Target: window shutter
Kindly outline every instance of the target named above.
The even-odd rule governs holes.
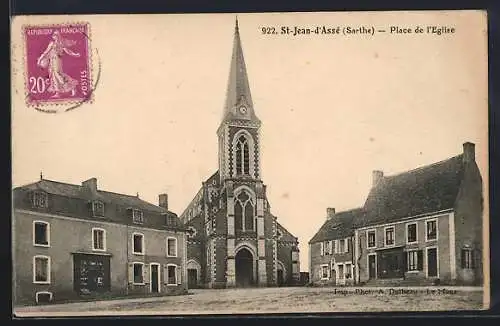
[[[166,264],[164,264],[163,267],[163,283],[166,284],[168,283],[168,269]]]
[[[465,268],[466,266],[465,267],[466,257],[465,259],[466,252],[463,248],[461,251],[461,268]]]
[[[148,284],[150,283],[150,275],[149,264],[144,264],[143,267],[143,283]]]
[[[404,252],[403,255],[403,267],[405,271],[409,271],[409,258],[410,252]]]
[[[349,238],[347,240],[347,252],[352,252],[352,240],[353,239]]]
[[[324,254],[324,243],[322,242],[320,242],[320,255],[323,256]]]
[[[181,266],[177,266],[176,268],[177,284],[182,284],[182,270]]]
[[[419,250],[417,254],[417,268],[419,271],[423,271],[423,250]]]
[[[128,263],[128,276],[129,284],[132,284],[133,283],[134,275],[134,267],[133,263]]]

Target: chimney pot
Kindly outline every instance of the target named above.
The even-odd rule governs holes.
[[[95,178],[91,178],[87,180],[83,182],[82,181],[82,186],[86,188],[92,192],[93,194],[97,193],[97,179]]]
[[[475,144],[470,142],[465,142],[463,145],[463,161],[466,162],[474,162],[475,160]]]
[[[327,207],[327,220],[329,220],[335,216],[335,208],[333,208],[329,207],[328,209]]]
[[[159,206],[167,210],[168,210],[168,194],[164,193],[159,195]]]
[[[376,186],[382,179],[384,176],[384,175],[383,171],[378,170],[374,170],[372,173],[372,186]]]

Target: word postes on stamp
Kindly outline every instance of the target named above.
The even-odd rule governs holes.
[[[88,23],[67,24],[36,26],[24,26],[25,49],[26,97],[28,105],[37,106],[63,106],[79,104],[90,100],[92,96],[92,84],[91,75],[92,69],[91,58],[92,52],[90,46],[90,28]]]

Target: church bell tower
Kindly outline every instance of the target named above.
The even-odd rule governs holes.
[[[261,179],[260,150],[260,132],[261,122],[256,114],[250,90],[249,81],[242,48],[238,23],[236,18],[234,34],[232,55],[229,74],[226,97],[221,124],[217,131],[219,146],[219,174],[226,205],[227,244],[226,285],[230,287],[248,283],[258,286],[265,286],[269,285],[266,260],[273,257],[266,257],[266,242],[264,226],[265,204],[265,188]],[[246,265],[245,261],[251,262]]]
[[[219,169],[221,182],[227,179],[238,178],[260,180],[261,176],[260,165],[260,142],[259,137],[261,122],[255,112],[249,85],[249,81],[244,58],[239,31],[238,20],[236,20],[235,26],[232,55],[225,103],[222,120],[217,132],[219,144]]]

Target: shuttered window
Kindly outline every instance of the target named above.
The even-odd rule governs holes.
[[[50,245],[49,241],[50,235],[50,227],[49,223],[42,221],[34,221],[33,224],[33,244],[36,246],[48,246]]]
[[[49,284],[50,282],[50,257],[46,256],[44,256],[38,255],[40,256],[35,256],[33,259],[33,283],[45,284]]]
[[[144,284],[144,264],[142,263],[133,263],[132,279],[134,284]]]
[[[376,247],[375,232],[375,230],[369,230],[371,231],[367,231],[367,247],[370,248]]]
[[[177,282],[178,267],[175,265],[167,265],[167,285],[175,285],[179,284]]]
[[[472,249],[467,249],[462,249],[461,254],[462,268],[467,269],[473,269],[474,267],[474,257]]]
[[[410,223],[412,224],[407,224],[407,243],[412,243],[417,242],[417,224],[415,223]]]
[[[408,251],[406,257],[406,270],[409,271],[422,271],[423,269],[423,251],[421,250],[411,250],[413,251]]]

